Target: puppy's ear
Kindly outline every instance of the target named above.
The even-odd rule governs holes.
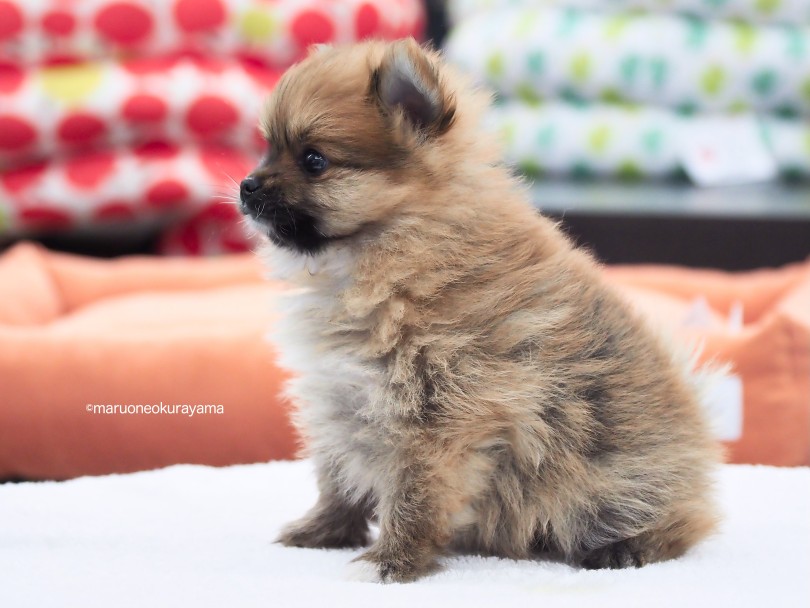
[[[373,94],[387,115],[396,116],[399,112],[413,129],[417,130],[419,134],[428,137],[437,136],[447,131],[453,123],[456,108],[454,96],[446,91],[435,66],[429,57],[412,37],[392,43],[386,50],[379,68],[373,72],[371,85]]]

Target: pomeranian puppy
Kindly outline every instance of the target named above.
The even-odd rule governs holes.
[[[500,162],[498,147],[479,125],[489,98],[414,40],[370,42],[344,48],[320,47],[286,73],[271,96],[262,125],[269,152],[241,185],[241,210],[266,238],[270,270],[296,287],[286,296],[275,336],[282,364],[296,373],[287,390],[297,406],[296,423],[317,469],[320,498],[310,512],[285,530],[278,541],[295,547],[357,547],[370,543],[369,521],[377,521],[380,534],[360,559],[371,563],[382,581],[411,581],[435,569],[438,557],[452,549],[524,559],[546,552],[586,568],[621,568],[678,557],[713,529],[716,519],[710,498],[711,468],[718,458],[692,380],[667,348],[605,283],[595,262],[531,206],[525,189]]]

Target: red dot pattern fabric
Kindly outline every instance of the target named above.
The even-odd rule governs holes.
[[[203,144],[178,145],[162,141],[152,141],[135,147],[87,151],[79,155],[16,167],[0,173],[0,200],[17,200],[11,227],[39,229],[46,224],[50,227],[57,225],[73,228],[90,225],[103,218],[106,223],[119,219],[134,218],[152,223],[173,220],[178,216],[190,218],[228,196],[236,197],[234,181],[238,181],[254,167],[258,157],[227,146]],[[207,215],[207,222],[237,221],[234,204],[228,204],[232,214]],[[72,219],[68,222],[60,222],[62,215]]]
[[[126,226],[173,224],[163,240],[163,252],[205,254],[245,250],[251,245],[233,201],[239,180],[255,166],[266,145],[256,126],[263,101],[286,69],[316,43],[347,43],[366,38],[391,38],[422,34],[425,13],[420,0],[95,0],[91,2],[56,0],[0,0],[0,235],[41,230],[70,230],[126,222]]]
[[[380,15],[376,6],[372,3],[365,3],[360,5],[355,15],[355,33],[358,39],[364,39],[372,36],[378,31],[380,20]]]
[[[116,222],[133,219],[135,216],[135,210],[125,201],[103,201],[93,210],[92,219],[103,223],[110,222]]]
[[[296,42],[300,48],[305,48],[312,44],[322,44],[334,42],[335,32],[335,28],[332,22],[323,12],[315,10],[307,10],[300,13],[296,16],[292,23],[292,32]]]
[[[20,87],[24,81],[25,77],[25,72],[19,67],[13,64],[4,63],[0,63],[0,96],[7,94],[16,92]]]
[[[174,144],[164,141],[151,141],[134,147],[133,150],[136,157],[141,160],[168,160],[176,157],[180,152],[179,147]]]
[[[16,37],[22,30],[23,20],[23,16],[21,8],[15,3],[2,0],[0,3],[0,41],[12,39]]]
[[[149,11],[133,2],[113,2],[98,11],[94,24],[95,28],[101,38],[114,46],[134,46],[147,40],[153,30],[153,18]]]
[[[146,123],[157,123],[165,119],[168,111],[166,101],[155,95],[136,93],[124,102],[122,108],[121,115],[124,120],[137,124]]]
[[[104,123],[101,119],[86,113],[76,113],[68,116],[62,120],[57,129],[57,135],[58,139],[67,144],[81,146],[94,142],[103,136],[106,128]]]
[[[33,125],[29,121],[14,116],[0,115],[0,151],[8,152],[15,155],[31,145],[36,140],[36,132]]]
[[[0,134],[0,169],[55,155],[71,155],[90,147],[139,144],[151,140],[174,140],[179,143],[196,142],[222,143],[248,150],[258,150],[263,144],[255,140],[255,129],[262,103],[280,77],[281,70],[254,59],[237,58],[231,61],[182,56],[170,58],[49,66],[21,70],[13,66],[0,66],[0,125],[5,118],[11,128]],[[87,91],[60,88],[77,71],[77,81],[86,83]],[[46,102],[31,104],[32,91]],[[99,104],[100,94],[104,102]]]
[[[207,56],[254,55],[278,67],[286,67],[303,55],[310,44],[331,42],[346,43],[369,37],[385,39],[409,36],[420,38],[424,32],[425,13],[421,0],[97,0],[91,2],[52,0],[29,2],[24,0],[0,0],[0,56],[21,64],[40,64],[67,57],[77,60],[99,60],[121,52],[140,57],[159,57],[191,51]]]
[[[42,18],[42,27],[43,31],[54,36],[68,36],[72,34],[76,26],[76,17],[72,14],[66,11],[60,10],[54,10],[44,14]]]
[[[56,208],[39,205],[33,205],[29,206],[24,206],[20,211],[20,218],[27,227],[50,231],[57,229],[65,230],[73,225],[74,219],[69,212],[63,209]]]
[[[159,208],[171,207],[184,204],[188,198],[189,192],[185,185],[180,181],[176,179],[165,179],[151,186],[146,193],[146,200],[149,205]]]
[[[86,154],[69,159],[65,163],[64,175],[69,185],[78,189],[90,189],[98,187],[113,174],[115,163],[115,154],[109,151]]]
[[[236,105],[221,97],[210,95],[201,97],[192,104],[188,111],[186,120],[189,127],[193,132],[202,135],[221,133],[233,127],[240,120]]]
[[[0,186],[7,192],[13,195],[31,189],[41,180],[46,168],[45,163],[35,163],[28,165],[10,169],[0,174]]]
[[[223,25],[226,19],[226,8],[221,0],[178,0],[174,6],[174,17],[180,30],[188,33],[214,30]]]

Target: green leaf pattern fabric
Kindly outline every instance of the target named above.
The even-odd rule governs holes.
[[[674,14],[649,14],[635,13],[605,14],[567,8],[553,7],[536,9],[512,8],[475,15],[456,26],[445,47],[448,57],[501,93],[509,96],[520,90],[522,97],[594,100],[642,103],[692,111],[731,112],[771,112],[786,116],[810,116],[810,27],[755,26],[737,22],[709,22]]]
[[[497,105],[488,118],[491,127],[503,135],[507,160],[531,176],[564,175],[580,179],[601,176],[629,179],[660,178],[681,175],[685,133],[694,133],[720,113],[750,117],[784,177],[810,181],[810,0],[450,0],[449,9],[457,22],[445,46],[446,57],[496,92]],[[732,16],[744,19],[735,21],[721,19]]]
[[[806,0],[449,0],[448,5],[451,20],[455,23],[486,10],[510,8],[539,8],[553,6],[562,6],[582,9],[625,12],[638,11],[677,13],[708,19],[727,19],[766,24],[772,23],[800,25],[810,23],[810,3]]]
[[[628,180],[671,177],[681,174],[681,137],[692,128],[700,128],[700,122],[711,118],[706,115],[685,115],[663,108],[602,105],[574,105],[560,101],[540,103],[532,106],[517,100],[499,105],[487,117],[488,127],[500,133],[506,145],[506,161],[532,176],[610,177]],[[803,122],[770,116],[758,118],[763,141],[772,153],[783,176],[796,179],[810,178],[810,126]]]

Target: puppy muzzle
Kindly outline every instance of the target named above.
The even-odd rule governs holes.
[[[240,210],[244,215],[248,215],[254,219],[259,220],[273,212],[274,208],[280,204],[282,200],[282,195],[280,189],[276,187],[263,187],[261,183],[256,177],[248,176],[240,183]]]

